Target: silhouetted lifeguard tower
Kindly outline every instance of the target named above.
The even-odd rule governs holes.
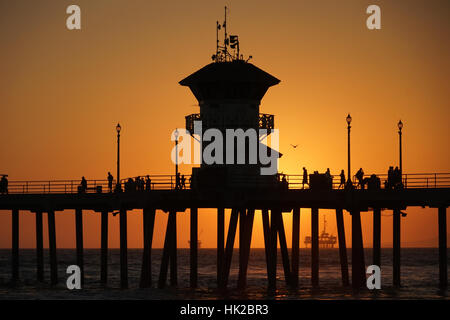
[[[228,36],[226,27],[226,8],[225,11],[225,20],[222,26],[217,21],[217,43],[216,52],[212,57],[213,62],[202,68],[179,82],[183,86],[188,86],[198,101],[200,108],[200,113],[186,116],[186,128],[193,136],[194,128],[194,121],[202,121],[202,135],[208,129],[215,128],[221,131],[224,138],[226,129],[253,129],[257,132],[258,142],[251,146],[257,147],[258,156],[261,145],[261,140],[268,136],[274,128],[274,115],[260,113],[260,103],[268,88],[279,83],[278,79],[248,62],[251,56],[246,61],[240,53],[238,35]],[[264,165],[257,156],[256,162],[250,161],[249,152],[249,143],[250,139],[246,138],[245,145],[245,164],[237,163],[236,148],[235,144],[234,160],[233,164],[227,164],[225,160],[227,152],[224,140],[223,163],[206,164],[203,160],[200,168],[194,168],[192,173],[193,179],[199,186],[206,187],[221,185],[234,186],[245,186],[266,185],[274,180],[275,176],[261,176],[260,169]],[[219,31],[222,27],[224,31],[223,47],[219,45]],[[212,142],[202,140],[202,156],[206,147]],[[267,155],[277,151],[267,147]],[[266,129],[268,134],[261,133],[258,129]],[[277,158],[281,156],[278,152]]]

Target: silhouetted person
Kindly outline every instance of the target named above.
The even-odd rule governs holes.
[[[402,188],[402,179],[400,169],[396,166],[394,170],[393,177],[394,183],[394,187],[397,188]]]
[[[380,178],[379,178],[374,174],[373,174],[369,177],[371,178],[366,178],[367,180],[368,190],[375,190],[380,189]]]
[[[287,190],[288,188],[288,180],[287,182],[286,177],[284,174],[281,181],[281,185],[283,190]]]
[[[358,183],[361,188],[362,190],[364,186],[363,185],[364,172],[363,171],[361,167],[357,172],[356,175],[355,175],[358,180]]]
[[[0,193],[3,194],[8,194],[8,178],[7,180],[6,175],[3,175],[0,181]]]
[[[132,178],[129,178],[125,184],[125,191],[132,192],[130,191],[135,191],[136,189],[136,185]]]
[[[308,185],[308,175],[307,171],[305,167],[303,167],[303,174],[302,187],[304,190],[304,186],[305,184]]]
[[[146,177],[145,185],[145,189],[146,191],[150,191],[151,189],[151,180],[148,174]]]
[[[87,182],[84,176],[83,176],[80,184],[81,188],[81,192],[84,192],[82,193],[86,192],[87,188]]]
[[[184,175],[182,175],[181,178],[181,188],[184,189],[185,189],[186,185],[185,187],[186,179]]]
[[[139,176],[135,178],[135,191],[141,191],[143,190],[143,186],[142,181],[140,177],[141,176]]]
[[[108,188],[110,193],[112,192],[113,182],[113,177],[109,171],[108,174]]]
[[[388,172],[388,176],[387,180],[385,184],[385,188],[387,189],[391,189],[392,188],[394,183],[393,182],[394,173],[393,166],[390,166]]]
[[[346,179],[345,175],[344,170],[341,170],[340,177],[340,184],[338,188],[339,189],[340,189],[342,185],[342,188],[346,187],[345,186],[345,177]]]
[[[333,178],[330,172],[330,170],[328,167],[325,173],[325,175],[327,182],[328,185],[332,190],[333,186],[333,181],[332,183]]]
[[[180,189],[181,185],[180,173],[178,173],[180,172],[176,173],[176,180],[175,189]]]

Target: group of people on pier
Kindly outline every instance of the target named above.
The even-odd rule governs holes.
[[[308,172],[307,170],[304,166],[303,169],[302,188],[303,190],[305,187],[305,185],[310,186],[310,182],[308,182],[309,178],[308,177]],[[333,181],[333,176],[332,176],[329,168],[328,167],[324,175],[325,176],[325,180],[330,184],[332,189]],[[346,181],[344,170],[341,170],[340,177],[340,185],[339,183],[338,189],[343,188],[345,187]],[[319,172],[315,172],[316,175]]]
[[[124,184],[124,192],[137,191],[148,191],[152,189],[152,182],[148,174],[145,178],[139,176],[135,178],[129,178]],[[362,168],[360,168],[355,175],[357,182],[356,188],[365,189],[366,184],[369,189],[380,189],[380,179],[374,173],[369,177],[364,177],[364,172]],[[389,166],[388,176],[385,182],[385,189],[398,189],[403,187],[401,172],[398,167]],[[175,190],[186,189],[186,177],[178,172],[175,178]],[[289,189],[289,183],[285,174],[277,174],[277,181],[282,189]],[[332,177],[329,167],[322,176],[327,185],[331,190],[333,187],[333,175]],[[307,169],[303,166],[302,185],[303,190],[306,185],[310,187],[311,182]],[[4,174],[0,182],[0,193],[3,194],[8,193],[8,180]],[[337,189],[345,188],[348,183],[343,169],[339,174],[340,180],[339,185]],[[87,182],[84,176],[83,176],[80,183],[79,192],[84,193],[88,190]],[[110,193],[114,192],[113,187],[114,177],[108,172],[108,188]],[[189,180],[189,184],[192,185],[192,176]],[[320,175],[316,170],[315,174]],[[115,188],[119,187],[122,190],[120,185]]]
[[[176,174],[176,179],[175,188],[176,190],[185,189],[186,187],[186,179],[184,175],[180,175],[180,174],[178,171]],[[190,180],[192,178],[191,176]],[[191,183],[191,180],[190,181]]]
[[[374,174],[373,173],[370,177],[366,177],[362,168],[361,168],[356,172],[355,177],[358,183],[357,183],[356,187],[364,190],[366,185],[370,190],[379,189],[381,186],[379,177]],[[394,170],[391,166],[388,173],[388,179],[385,183],[386,189],[399,188],[397,187],[402,186],[401,175],[400,171],[397,166]],[[328,167],[326,171],[323,175],[323,179],[328,187],[326,188],[333,189],[333,178]],[[304,189],[306,185],[311,187],[311,182],[308,173],[307,169],[303,166],[303,171],[302,188]],[[348,183],[346,180],[345,171],[342,169],[339,175],[340,179],[339,185],[337,189],[345,188]],[[317,178],[316,175],[321,175],[315,170],[313,177]]]
[[[402,178],[402,174],[400,169],[397,167],[393,168],[393,166],[390,166],[388,172],[388,177],[386,182],[385,183],[385,189],[399,189],[403,188]]]
[[[130,178],[124,183],[124,190],[125,192],[136,191],[150,191],[151,189],[151,180],[149,175],[147,175],[145,180],[139,176],[134,179]]]

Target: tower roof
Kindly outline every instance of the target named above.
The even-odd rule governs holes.
[[[180,85],[185,86],[191,86],[203,83],[221,83],[227,82],[234,83],[250,83],[261,84],[269,87],[278,84],[280,80],[250,63],[240,60],[233,60],[235,61],[219,62],[214,62],[207,65],[179,82]]]

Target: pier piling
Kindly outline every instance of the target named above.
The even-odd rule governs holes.
[[[269,289],[273,289],[275,288],[275,284],[270,276],[272,271],[271,264],[271,256],[272,252],[271,247],[271,233],[270,229],[269,212],[267,209],[263,209],[261,214],[262,220],[265,249],[266,267],[267,271],[268,285]]]
[[[366,280],[365,273],[364,251],[362,235],[360,212],[359,210],[351,210],[352,220],[352,287],[355,289],[360,289],[366,285],[365,280]]]
[[[37,211],[35,212],[35,216],[36,226],[35,224],[36,232],[36,253],[37,281],[42,282],[44,281],[44,268],[43,245],[43,222],[42,213],[41,211]]]
[[[81,283],[83,286],[84,282],[84,267],[83,246],[83,229],[82,214],[82,210],[80,209],[76,209],[75,212],[76,235],[76,254],[77,258],[76,260],[77,264],[80,269],[81,273]]]
[[[164,288],[166,284],[167,277],[170,261],[170,284],[174,287],[177,283],[177,272],[176,249],[176,211],[169,211],[165,237],[163,253],[162,255],[160,273],[158,283],[158,288]]]
[[[220,285],[221,279],[223,275],[224,257],[224,246],[225,242],[224,237],[225,231],[225,218],[224,209],[225,208],[221,207],[217,209],[217,286],[220,287]]]
[[[447,230],[446,207],[440,207],[438,210],[438,221],[439,229],[438,227],[439,239],[439,286],[441,290],[446,290],[448,285],[447,262]]]
[[[120,273],[121,281],[120,281],[122,289],[128,289],[128,266],[127,243],[127,210],[122,208],[119,213],[120,221],[119,220],[120,228]]]
[[[198,268],[198,208],[191,208],[190,211],[190,288],[197,288]]]
[[[12,280],[16,282],[19,278],[19,210],[15,209],[13,210],[12,211]]]
[[[381,267],[381,209],[379,208],[374,208],[373,211],[373,264],[378,266]]]
[[[246,214],[246,209],[242,209],[240,216],[240,229],[239,252],[239,264],[238,287],[240,289],[244,289],[246,285],[247,281],[247,273],[249,258],[253,225],[254,217],[254,209],[248,209]]]
[[[343,217],[343,209],[336,209],[336,218],[338,235],[339,247],[339,251],[341,270],[341,274],[342,282],[343,286],[349,286],[349,282],[348,265],[347,251],[345,235],[345,231]]]
[[[231,264],[234,245],[237,226],[239,215],[239,211],[237,208],[233,208],[231,213],[230,220],[226,242],[225,254],[224,259],[223,276],[220,284],[220,288],[225,288],[227,287],[230,270]]]
[[[170,233],[172,229],[172,225],[171,227],[172,221],[170,214],[168,217],[165,236],[164,244],[161,261],[160,271],[158,283],[158,288],[164,288],[166,284],[167,275],[168,271],[170,255],[169,252],[171,244],[170,243],[172,239]]]
[[[178,282],[177,275],[177,224],[177,212],[175,211],[170,211],[169,216],[173,220],[172,223],[172,229],[170,234],[172,238],[171,240],[170,253],[170,285],[173,286],[177,286]]]
[[[276,217],[276,210],[272,209],[270,211],[270,219],[269,238],[269,242],[268,271],[269,269],[268,276],[268,290],[276,290],[276,284],[277,262],[277,226],[278,220]]]
[[[311,280],[313,288],[319,286],[319,238],[318,240],[319,234],[319,213],[318,208],[311,208]]]
[[[49,210],[51,211],[48,211],[48,224],[49,242],[50,264],[50,273],[51,285],[56,285],[58,282],[57,260],[56,249],[56,240],[55,217],[55,213],[53,210]]]
[[[292,254],[291,268],[292,286],[297,289],[299,280],[299,250],[300,244],[299,246],[300,238],[300,208],[293,208],[292,225],[292,251],[291,256]]]
[[[144,240],[143,249],[142,265],[141,269],[140,288],[146,288],[151,287],[152,280],[151,261],[151,254],[153,234],[154,229],[155,215],[155,209],[147,207],[143,209],[143,242]]]
[[[401,231],[400,222],[401,214],[399,209],[394,209],[393,212],[393,287],[400,287],[400,246],[401,248],[400,231]]]
[[[101,214],[101,268],[101,272],[100,281],[102,285],[106,285],[107,284],[108,266],[108,211],[102,211]]]
[[[291,272],[290,269],[289,255],[287,247],[287,243],[286,238],[284,226],[282,214],[282,210],[277,210],[276,215],[280,248],[284,272],[286,285],[291,286],[292,286]]]

